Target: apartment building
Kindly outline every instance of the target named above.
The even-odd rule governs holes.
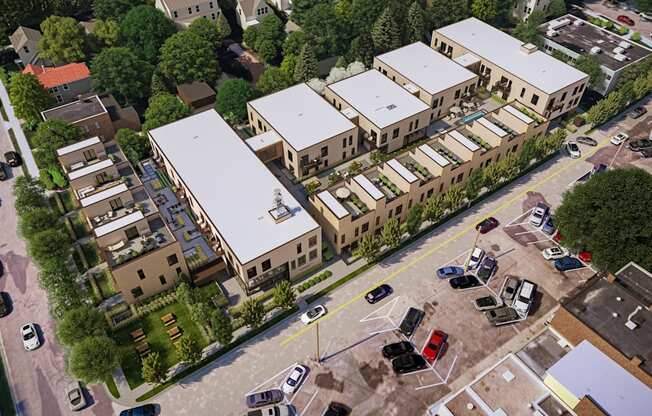
[[[38,42],[42,36],[40,31],[23,26],[19,26],[12,35],[9,36],[10,43],[15,51],[18,55],[23,66],[31,65],[44,65],[49,64],[49,62],[39,57]]]
[[[433,120],[434,112],[429,106],[404,88],[392,81],[375,69],[372,69],[326,86],[324,92],[325,99],[358,126],[364,139],[368,141],[372,148],[377,148],[385,152],[391,152],[425,136],[427,126]]]
[[[248,146],[214,110],[208,110],[149,131],[149,136],[155,159],[166,171],[177,188],[187,200],[200,225],[207,228],[213,236],[212,242],[223,250],[229,272],[237,276],[237,280],[247,293],[272,287],[278,280],[295,278],[322,263],[321,228],[283,185],[265,166]]]
[[[126,302],[132,304],[173,287],[181,275],[190,276],[183,254],[181,246],[163,220],[156,205],[149,197],[141,182],[119,147],[115,142],[104,143],[99,137],[92,137],[56,150],[58,159],[70,182],[70,187],[104,260],[107,262],[114,283]]]
[[[250,26],[256,25],[266,16],[271,13],[274,13],[274,9],[264,0],[238,0],[236,6],[236,16],[239,25],[243,30]]]
[[[516,101],[455,129],[452,129],[413,149],[316,194],[310,197],[311,212],[323,229],[326,237],[332,244],[338,254],[355,249],[363,235],[380,233],[385,222],[392,217],[402,222],[414,204],[424,204],[427,198],[444,193],[455,184],[464,185],[473,170],[485,167],[512,152],[519,152],[525,140],[545,132],[549,121],[542,119],[535,119],[526,114],[532,112]]]
[[[119,128],[129,128],[136,131],[140,131],[140,121],[137,113],[133,107],[121,107],[112,95],[88,95],[80,98],[76,101],[46,110],[41,113],[43,120],[62,120],[77,126],[84,131],[85,138],[98,137],[103,141],[108,141],[112,139]]]
[[[525,21],[534,11],[546,12],[552,0],[517,0],[514,4],[513,16],[521,20]]]
[[[309,176],[354,157],[358,154],[358,127],[342,114],[330,105],[318,94],[304,83],[297,85],[252,101],[247,104],[249,123],[254,133],[262,134],[261,138],[256,136],[246,141],[265,162],[281,158],[284,166],[299,179]]]
[[[605,96],[614,89],[623,71],[630,66],[635,64],[648,57],[652,52],[651,50],[614,33],[575,16],[569,14],[543,24],[538,28],[543,42],[543,48],[547,53],[551,54],[555,51],[561,52],[571,60],[575,60],[581,56],[589,54],[596,57],[604,74],[604,82],[594,90]]]
[[[455,60],[467,56],[477,59],[477,63],[473,67],[479,76],[478,85],[498,95],[505,101],[519,100],[545,118],[554,119],[577,107],[589,80],[588,75],[548,55],[532,44],[527,44],[475,18],[470,18],[433,31],[431,47]]]
[[[36,76],[40,83],[59,104],[66,103],[77,100],[79,96],[88,93],[91,89],[91,78],[89,68],[83,63],[73,63],[56,67],[47,67],[28,64],[23,71],[23,73],[30,73]]]
[[[182,28],[188,27],[196,18],[204,18],[216,21],[221,11],[217,0],[155,0],[155,7],[160,10],[171,20],[178,26]]]
[[[448,115],[451,107],[461,106],[463,100],[472,96],[475,90],[478,79],[477,75],[456,62],[450,59],[421,42],[416,42],[375,57],[373,67],[386,76],[394,81],[435,110],[435,120]]]

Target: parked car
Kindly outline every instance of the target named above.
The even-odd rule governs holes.
[[[584,265],[576,258],[567,255],[563,257],[558,259],[554,261],[554,266],[558,271],[563,272],[572,270],[584,267]]]
[[[554,246],[543,250],[542,253],[543,257],[547,260],[555,260],[563,257],[567,255],[568,253],[566,250],[558,246]]]
[[[22,162],[22,160],[20,154],[14,151],[11,151],[4,153],[4,158],[7,164],[12,167],[19,167]]]
[[[519,316],[517,312],[512,308],[507,306],[504,306],[499,308],[493,309],[485,312],[485,315],[489,322],[496,326],[504,324],[510,322],[518,320]]]
[[[368,303],[373,304],[381,300],[390,295],[393,291],[391,287],[386,284],[384,284],[372,290],[365,295],[365,298]]]
[[[7,296],[5,292],[0,292],[0,318],[8,315],[9,313],[9,308],[6,301],[6,296]]]
[[[590,174],[591,177],[597,174],[604,172],[609,169],[608,168],[607,165],[601,163],[594,165],[594,166],[591,171]]]
[[[2,277],[4,272],[4,269],[2,261],[0,259],[0,277]]]
[[[324,416],[348,416],[352,410],[347,406],[337,402],[331,402],[321,415]]]
[[[639,118],[645,114],[647,113],[647,109],[644,107],[639,106],[633,109],[628,113],[628,117],[635,119]]]
[[[553,237],[553,240],[558,243],[562,243],[561,242],[564,238],[562,234],[561,234],[559,230],[557,230],[557,231]]]
[[[475,287],[481,285],[481,284],[477,277],[472,275],[465,275],[460,277],[454,278],[449,281],[450,286],[454,289],[465,289]]]
[[[542,228],[542,232],[543,232],[548,235],[553,235],[556,229],[554,223],[554,217],[551,215],[547,217],[547,218],[544,222]]]
[[[458,277],[464,275],[464,270],[462,267],[456,266],[447,266],[445,267],[439,268],[436,273],[437,273],[437,277],[441,279],[445,279],[453,277]]]
[[[476,310],[483,311],[491,309],[498,307],[498,302],[494,296],[484,296],[474,300],[473,304]]]
[[[475,228],[482,234],[485,234],[497,227],[499,224],[498,220],[493,217],[489,217],[477,224]]]
[[[629,17],[624,15],[621,15],[617,16],[617,21],[621,23],[625,24],[629,26],[634,26],[635,22]]]
[[[580,136],[576,138],[576,142],[591,146],[597,146],[597,141],[594,139],[590,137],[586,136]]]
[[[615,145],[621,145],[621,144],[629,139],[629,136],[625,133],[621,132],[612,137],[611,141],[609,142]]]
[[[133,408],[127,409],[120,412],[119,416],[155,416],[156,407],[152,404],[147,404],[139,406]]]
[[[384,358],[391,359],[409,353],[413,352],[414,348],[411,343],[406,341],[401,341],[403,342],[399,342],[386,345],[382,348],[382,354]]]
[[[276,405],[268,407],[259,409],[251,410],[247,413],[247,416],[290,416],[295,414],[294,408],[290,405]]]
[[[302,314],[300,318],[302,322],[306,325],[310,324],[328,313],[326,309],[323,305],[318,305],[308,310],[303,314]]]
[[[477,277],[486,283],[492,275],[496,268],[497,262],[495,258],[491,256],[485,256],[481,263],[480,267],[478,269],[477,273]]]
[[[69,406],[72,411],[77,411],[82,409],[87,405],[86,400],[84,396],[81,384],[78,380],[67,384],[66,395]]]
[[[527,315],[536,296],[537,285],[529,280],[523,280],[519,287],[518,292],[512,305],[513,308],[523,316]]]
[[[648,158],[652,157],[652,148],[645,148],[640,151],[640,153],[644,158]]]
[[[422,320],[425,314],[424,311],[411,307],[410,307],[407,312],[400,325],[399,324],[399,329],[406,337],[410,338]]]
[[[434,330],[431,334],[429,339],[424,348],[422,352],[422,356],[429,362],[433,362],[440,357],[444,355],[447,347],[447,341],[448,335],[444,332],[440,330]]]
[[[301,364],[297,364],[292,371],[285,381],[282,387],[282,391],[287,395],[293,394],[305,378],[309,369]]]
[[[638,139],[640,140],[635,140],[630,142],[627,147],[631,150],[635,152],[641,151],[642,149],[651,148],[652,146],[652,140],[646,139]]]
[[[427,364],[424,358],[420,354],[414,353],[408,353],[410,354],[405,354],[393,359],[392,364],[393,371],[397,374],[404,374],[412,372],[426,368]]]
[[[25,350],[30,351],[34,350],[40,346],[40,342],[34,323],[29,323],[21,326],[21,334]]]
[[[530,215],[530,223],[535,226],[540,226],[543,222],[549,210],[549,206],[544,203],[539,202],[532,211]]]
[[[256,408],[270,405],[278,403],[282,401],[284,397],[283,392],[278,389],[272,389],[264,391],[251,394],[246,397],[246,403],[247,407],[252,408]]]
[[[479,265],[483,258],[485,254],[484,250],[478,247],[475,247],[472,252],[469,260],[467,269],[469,270],[474,269]]]
[[[511,276],[507,276],[501,291],[501,297],[506,303],[511,304],[514,298],[520,283],[516,277]]]
[[[571,158],[581,158],[581,153],[580,149],[578,145],[575,141],[568,141],[566,145],[567,151],[568,153]]]
[[[652,21],[652,13],[648,12],[641,12],[639,14],[641,18],[647,21]]]
[[[588,251],[581,251],[578,256],[578,259],[583,262],[586,263],[591,263],[592,261],[592,253]]]
[[[4,163],[0,162],[0,181],[3,181],[7,179],[8,177],[4,167]]]

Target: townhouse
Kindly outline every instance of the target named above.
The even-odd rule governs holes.
[[[284,166],[298,179],[311,175],[350,159],[358,154],[358,127],[342,114],[331,106],[306,84],[302,83],[297,85],[252,101],[247,104],[249,121],[250,126],[254,133],[259,133],[263,136],[254,136],[246,141],[264,162],[281,158]]]
[[[433,33],[431,47],[459,62],[466,62],[467,67],[479,75],[478,86],[485,88],[506,101],[518,100],[526,104],[539,114],[549,119],[554,119],[576,108],[584,91],[588,85],[589,76],[539,50],[536,45],[525,43],[475,18],[469,18],[462,21],[437,29]]]
[[[536,11],[542,12],[546,12],[552,0],[518,0],[513,3],[513,16],[521,20],[526,21],[531,14]]]
[[[40,83],[59,104],[68,103],[74,100],[77,100],[79,96],[88,93],[91,89],[91,78],[89,68],[83,63],[73,63],[55,67],[49,67],[27,64],[22,73],[30,73],[36,76]]]
[[[11,44],[13,48],[18,55],[23,66],[31,65],[47,65],[49,62],[39,57],[38,42],[42,36],[40,31],[23,26],[19,26],[9,38]]]
[[[236,6],[236,15],[239,25],[243,30],[250,26],[258,25],[263,18],[269,14],[274,12],[273,8],[264,0],[238,0]]]
[[[184,28],[189,26],[196,18],[204,18],[216,21],[221,11],[217,0],[155,0],[155,7],[160,10],[179,27]]]
[[[228,271],[236,276],[238,281],[247,293],[272,287],[278,280],[294,278],[322,264],[321,228],[275,176],[267,169],[250,148],[214,110],[208,110],[152,130],[148,132],[155,159],[166,171],[177,189],[187,200],[200,225],[212,234],[212,243],[223,251]]]

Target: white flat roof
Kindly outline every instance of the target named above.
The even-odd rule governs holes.
[[[69,172],[68,176],[70,180],[74,180],[80,178],[84,176],[105,169],[115,164],[111,159],[103,159],[105,160],[91,164],[79,169]]]
[[[249,102],[249,105],[257,111],[261,117],[297,151],[300,151],[355,128],[354,124],[327,102],[318,94],[304,83],[297,85]]]
[[[359,174],[353,178],[374,200],[378,200],[384,197],[384,195],[367,177],[362,174]]]
[[[128,226],[144,218],[143,212],[137,210],[132,213],[127,215],[126,215],[104,225],[98,227],[94,229],[95,236],[99,238],[112,232]]]
[[[348,103],[359,113],[379,128],[384,128],[429,109],[430,107],[400,86],[373,69],[326,86]]]
[[[452,60],[463,66],[466,67],[480,62],[480,59],[475,55],[471,53],[466,53],[462,55],[461,55],[456,58]]]
[[[348,210],[334,197],[330,191],[326,190],[317,194],[317,196],[333,213],[339,220],[349,214]]]
[[[530,124],[534,122],[532,118],[510,105],[507,105],[503,107],[504,110],[513,115],[522,121],[528,124]]]
[[[585,396],[589,396],[601,408],[609,415],[646,416],[650,414],[650,405],[652,401],[652,390],[589,342],[585,340],[578,345],[547,370],[548,374],[560,383],[576,397],[580,399]]]
[[[478,145],[456,130],[453,130],[447,133],[455,140],[471,151],[476,151],[480,149]]]
[[[243,265],[319,227],[313,219],[282,184],[264,165],[223,119],[212,109],[152,130],[148,133],[201,206],[226,243]],[[277,224],[269,212],[273,206],[273,193],[276,188],[280,190],[284,203],[294,215]]]
[[[268,131],[252,137],[245,140],[248,146],[255,152],[261,149],[266,147],[277,143],[281,141],[281,137],[277,133],[273,131]]]
[[[450,162],[445,157],[440,154],[427,144],[422,145],[417,148],[423,152],[423,153],[442,167],[447,166]]]
[[[57,155],[62,156],[84,148],[95,144],[100,143],[99,137],[93,137],[88,139],[80,141],[70,145],[57,149]]]
[[[436,30],[437,32],[450,39],[469,51],[500,67],[546,93],[551,94],[571,84],[585,79],[588,75],[564,63],[541,51],[537,51],[529,54],[523,53],[520,49],[523,42],[475,18],[472,17]]]
[[[91,205],[97,202],[110,198],[128,190],[127,184],[121,183],[119,184],[87,197],[80,199],[80,203],[82,207],[86,207]]]
[[[385,163],[396,172],[404,179],[409,183],[412,183],[418,180],[418,178],[396,159],[391,159]]]
[[[393,69],[429,94],[434,95],[477,77],[477,75],[421,42],[416,42],[375,57]]]
[[[482,117],[476,120],[476,121],[497,135],[502,138],[503,137],[507,136],[508,134],[505,130],[500,127],[484,117]]]

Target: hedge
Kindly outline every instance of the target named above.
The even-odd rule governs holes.
[[[323,281],[327,279],[332,276],[332,272],[329,270],[325,270],[325,271],[316,276],[297,286],[296,288],[299,293],[301,293]]]

